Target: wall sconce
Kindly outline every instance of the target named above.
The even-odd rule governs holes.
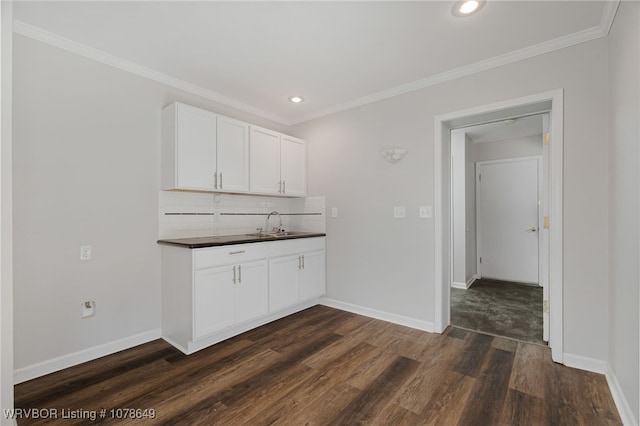
[[[391,163],[396,163],[400,161],[404,157],[408,151],[402,148],[393,148],[389,149],[383,149],[380,153],[384,159]]]

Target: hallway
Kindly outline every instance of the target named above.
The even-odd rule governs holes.
[[[485,279],[477,280],[468,290],[451,288],[451,325],[458,327],[493,335],[511,338],[522,341],[547,345],[543,340],[542,297],[542,287]]]

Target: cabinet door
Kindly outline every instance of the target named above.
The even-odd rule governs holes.
[[[271,194],[280,194],[281,189],[280,168],[280,134],[261,128],[250,126],[250,190],[252,193]]]
[[[259,317],[268,313],[268,283],[267,260],[262,260],[246,263],[239,265],[236,288],[236,323],[238,323]]]
[[[176,160],[177,188],[182,189],[209,190],[214,189],[214,174],[216,170],[216,115],[208,111],[182,104],[177,104],[176,151]]]
[[[300,274],[300,300],[312,300],[325,294],[325,251],[316,251],[314,252],[308,252],[303,254],[302,267]]]
[[[202,337],[208,334],[234,325],[235,321],[235,286],[233,282],[234,275],[232,266],[226,266],[195,271],[194,294],[194,321],[193,328],[194,340]]]
[[[217,157],[218,189],[227,192],[247,192],[249,189],[249,128],[248,124],[235,120],[226,117],[218,116],[217,121]]]
[[[299,299],[299,284],[298,284],[300,268],[300,261],[298,255],[293,255],[269,259],[269,312],[274,312],[296,304]]]
[[[284,194],[290,196],[306,196],[306,142],[299,139],[287,136],[282,136],[281,141],[281,176],[284,188]]]

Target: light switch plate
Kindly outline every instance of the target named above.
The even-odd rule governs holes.
[[[406,216],[405,206],[395,206],[394,209],[394,218],[405,218]]]
[[[432,206],[420,206],[419,209],[419,217],[422,218],[432,218]]]

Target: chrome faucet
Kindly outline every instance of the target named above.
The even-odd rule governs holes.
[[[282,224],[282,219],[279,212],[274,210],[275,211],[272,211],[267,215],[266,222],[265,232],[270,232],[269,229],[269,225],[270,217],[274,215],[277,215],[279,219],[279,225],[276,229],[274,226],[271,232],[281,232],[283,231]]]

